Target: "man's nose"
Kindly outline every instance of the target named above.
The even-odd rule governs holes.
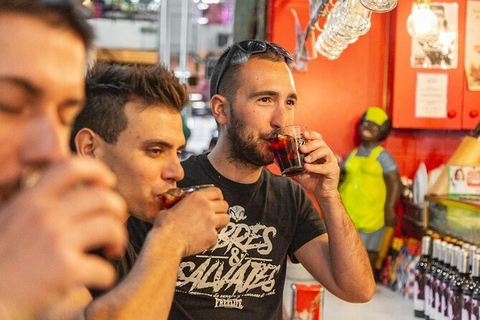
[[[65,157],[69,154],[68,144],[70,129],[61,124],[56,114],[43,113],[34,116],[29,122],[26,129],[22,155],[24,162],[32,166],[43,166],[56,161]]]
[[[293,124],[293,111],[292,111],[288,109],[284,106],[279,104],[275,109],[275,110],[272,116],[271,122],[271,126],[274,128],[282,127],[283,126]]]
[[[171,157],[164,169],[162,173],[162,179],[164,180],[168,180],[177,182],[183,179],[184,177],[184,172],[183,168],[177,155]]]

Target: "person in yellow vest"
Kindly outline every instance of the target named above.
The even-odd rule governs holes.
[[[374,271],[378,271],[385,256],[393,236],[396,220],[395,207],[400,194],[400,181],[398,167],[392,155],[379,144],[387,138],[391,130],[391,122],[385,111],[378,107],[369,107],[360,120],[359,134],[361,139],[361,144],[349,153],[341,164],[342,180],[339,189],[343,202],[368,251],[370,260]]]

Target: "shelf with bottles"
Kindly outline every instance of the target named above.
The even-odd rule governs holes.
[[[438,319],[479,319],[480,291],[480,253],[477,246],[448,237],[441,239],[439,234],[429,232],[422,239],[422,254],[415,268],[414,293],[414,313],[417,318]]]

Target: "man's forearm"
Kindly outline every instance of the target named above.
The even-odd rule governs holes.
[[[162,230],[162,234],[154,234],[158,230],[152,229],[146,241],[141,253],[132,270],[122,282],[108,293],[92,302],[88,307],[86,314],[86,319],[133,319],[137,318],[146,319],[167,319],[173,298],[178,271],[178,267],[182,257],[182,252],[172,239],[173,235],[167,230]],[[159,243],[151,243],[154,241]]]
[[[375,284],[367,253],[355,227],[344,207],[339,193],[328,198],[315,197],[323,213],[328,233],[330,258],[332,272],[338,287],[350,292],[365,292],[366,296],[373,294],[375,288]]]

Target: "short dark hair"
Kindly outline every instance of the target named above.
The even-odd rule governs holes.
[[[250,54],[237,50],[233,56],[228,67],[224,73],[219,86],[219,93],[226,97],[229,101],[234,102],[235,94],[238,87],[241,81],[240,76],[241,69],[246,62],[251,58],[255,58],[278,62],[284,62],[289,65],[292,61],[287,60],[284,55],[275,50],[271,47],[267,45],[267,50],[262,53],[258,53]],[[233,46],[229,46],[224,52],[218,60],[214,68],[210,82],[210,98],[215,94],[215,89],[214,87],[225,59]]]
[[[132,65],[111,64],[103,62],[98,62],[86,74],[86,105],[76,119],[72,130],[71,145],[72,150],[76,151],[74,140],[77,133],[84,128],[89,128],[99,135],[106,142],[112,144],[117,142],[119,134],[127,128],[127,118],[124,111],[126,103],[132,101],[138,101],[146,106],[156,105],[181,112],[187,101],[188,96],[186,88],[174,74],[161,65],[152,65],[148,66]]]
[[[58,28],[66,28],[78,35],[87,50],[91,48],[94,37],[92,27],[86,22],[87,14],[87,9],[81,5],[78,1],[72,0],[0,0],[0,14],[5,13],[15,13],[27,15],[44,22],[51,26]]]

